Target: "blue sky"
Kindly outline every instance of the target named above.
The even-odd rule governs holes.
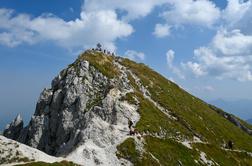
[[[252,0],[218,0],[214,1],[206,0],[184,0],[180,1],[174,0],[91,0],[1,0],[0,5],[0,78],[1,83],[0,90],[0,103],[1,107],[0,114],[1,127],[12,119],[19,112],[28,120],[34,111],[37,99],[43,88],[50,86],[50,82],[59,71],[74,61],[80,52],[100,42],[108,49],[116,51],[120,56],[124,56],[146,64],[159,72],[193,94],[207,101],[215,100],[221,98],[227,100],[236,100],[245,99],[252,100],[252,29]]]

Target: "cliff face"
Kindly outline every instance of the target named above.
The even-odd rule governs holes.
[[[61,72],[52,82],[51,88],[43,90],[37,103],[36,110],[29,124],[25,128],[12,124],[13,128],[6,128],[6,136],[52,155],[64,157],[77,163],[85,165],[166,165],[224,165],[241,163],[245,164],[252,163],[251,153],[252,149],[252,138],[241,126],[245,127],[250,131],[250,126],[241,121],[236,121],[240,125],[236,125],[214,108],[186,92],[174,83],[169,81],[143,64],[138,64],[129,60],[105,54],[99,51],[88,50],[78,57],[76,61]],[[228,147],[228,142],[234,143],[234,147]]]
[[[59,74],[53,81],[50,89],[44,89],[38,100],[35,113],[29,124],[22,132],[17,140],[52,155],[61,156],[70,155],[70,158],[78,158],[86,162],[93,162],[107,164],[117,163],[120,161],[110,153],[115,153],[117,145],[123,142],[129,132],[128,122],[132,121],[134,125],[139,119],[139,115],[137,112],[137,105],[129,104],[125,101],[120,101],[124,96],[133,90],[122,67],[118,64],[113,64],[118,68],[122,68],[118,71],[120,74],[120,78],[110,79],[103,75],[94,67],[90,65],[88,61],[85,60],[81,61],[77,61]],[[80,144],[82,147],[82,154],[71,154]]]

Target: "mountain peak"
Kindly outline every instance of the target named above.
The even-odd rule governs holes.
[[[11,139],[15,139],[14,140],[18,138],[22,129],[23,129],[23,120],[20,114],[18,114],[14,120],[9,124],[6,127],[3,133],[3,135],[4,135],[9,138]]]
[[[172,165],[226,165],[247,164],[251,163],[252,138],[249,134],[251,126],[215,107],[211,106],[190,94],[175,84],[143,64],[139,64],[128,59],[117,57],[99,48],[87,50],[79,56],[76,61],[60,72],[53,80],[50,88],[44,89],[39,98],[34,115],[27,127],[23,128],[16,140],[55,156],[63,156],[67,159],[82,165],[166,165]]]

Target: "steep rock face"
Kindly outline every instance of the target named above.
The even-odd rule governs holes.
[[[82,164],[84,162],[93,165],[97,164],[114,165],[121,165],[115,154],[117,145],[121,143],[127,136],[129,132],[128,122],[132,121],[135,125],[139,119],[137,111],[137,105],[133,105],[121,100],[126,94],[132,91],[132,87],[128,83],[127,76],[123,70],[119,70],[119,78],[115,79],[110,79],[104,75],[92,66],[90,66],[88,61],[77,61],[59,74],[52,82],[51,88],[43,90],[38,100],[35,113],[32,118],[28,126],[23,129],[20,135],[18,132],[13,138],[32,147],[39,149],[51,155],[62,156],[69,156],[69,158]],[[77,146],[82,153],[77,154],[72,152]]]

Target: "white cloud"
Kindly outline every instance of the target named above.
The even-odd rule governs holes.
[[[167,36],[171,33],[170,30],[173,27],[179,27],[189,25],[204,27],[211,28],[218,23],[218,22],[221,18],[221,11],[215,4],[215,3],[209,0],[185,0],[181,1],[175,0],[167,0],[167,4],[168,6],[166,10],[162,12],[161,12],[160,16],[167,22],[164,24],[156,24],[155,28],[154,33],[156,37],[163,37]]]
[[[119,10],[122,14],[123,12],[123,20],[132,20],[147,16],[153,9],[156,6],[163,5],[161,4],[167,3],[167,0],[120,0],[85,0],[85,2],[83,6],[83,10],[90,12],[104,10]]]
[[[132,60],[139,60],[143,61],[145,58],[145,54],[143,52],[139,52],[132,50],[127,50],[125,53],[125,57],[126,57]]]
[[[194,75],[199,76],[206,76],[206,75],[215,77],[219,79],[226,79],[224,78],[234,79],[240,81],[252,81],[252,52],[247,50],[252,50],[252,44],[245,44],[250,42],[244,42],[251,38],[252,36],[247,36],[236,30],[230,32],[223,30],[218,32],[214,38],[212,43],[206,47],[202,47],[195,49],[194,54],[194,61],[190,61],[182,64],[185,70],[190,69]],[[245,47],[239,43],[243,41]],[[218,38],[218,40],[215,39]]]
[[[216,7],[216,6],[212,1],[206,0],[196,0],[198,1],[192,0],[185,0],[181,1],[175,0],[170,0],[169,2],[171,6],[169,9],[161,14],[164,19],[166,20],[169,25],[185,25],[183,24],[195,25],[206,26],[210,27],[217,22],[220,17],[220,9]]]
[[[206,75],[206,73],[200,64],[198,63],[193,62],[189,61],[186,65],[182,63],[183,68],[184,67],[187,66],[192,72],[195,76],[199,77],[200,76]]]
[[[229,32],[227,30],[223,29],[222,29],[220,30],[219,30],[213,40],[213,47],[219,50],[224,55],[235,55],[239,54],[241,55],[252,54],[252,36],[242,34],[240,30],[236,29]]]
[[[33,44],[42,41],[50,40],[64,47],[70,48],[77,47],[81,47],[94,45],[95,43],[100,42],[104,45],[110,49],[115,50],[114,42],[116,39],[129,36],[134,31],[131,25],[118,19],[117,14],[113,11],[103,11],[91,12],[87,13],[82,11],[80,19],[76,19],[68,22],[58,17],[51,15],[42,15],[38,17],[33,18],[29,15],[25,14],[21,14],[15,15],[12,10],[4,9],[0,9],[0,28],[2,31],[0,34],[1,38],[0,43],[12,47],[16,46],[23,43]]]
[[[66,21],[56,16],[43,14],[38,17],[33,17],[27,14],[16,14],[13,10],[5,9],[0,9],[0,37],[1,35],[0,43],[8,46],[13,47],[23,43],[32,44],[43,41],[52,41],[60,45],[71,49],[76,47],[79,49],[83,47],[89,47],[94,45],[95,43],[100,42],[109,49],[114,50],[116,49],[114,42],[120,38],[126,37],[132,34],[134,30],[133,29],[129,22],[135,19],[138,19],[146,16],[157,6],[167,3],[167,0],[141,0],[137,1],[131,0],[126,1],[124,0],[85,0],[82,6],[82,10],[80,14],[80,18],[75,19],[70,21]],[[71,7],[69,11],[72,11]]]
[[[252,23],[252,0],[228,0],[228,4],[226,8],[222,11],[222,23],[224,27],[230,30],[235,29],[240,29],[243,33],[252,35],[252,27],[251,29]]]
[[[232,26],[238,22],[245,17],[249,16],[247,15],[252,6],[252,2],[250,0],[246,1],[242,0],[228,0],[228,2],[227,7],[223,10],[222,15],[223,18],[228,24]],[[249,17],[251,17],[250,15]]]
[[[155,29],[153,33],[156,37],[160,38],[165,37],[170,35],[170,26],[166,24],[156,24]]]
[[[170,50],[167,51],[166,56],[168,66],[171,67],[173,66],[174,56],[175,58],[175,52],[174,51],[170,49]]]
[[[173,65],[174,60],[175,56],[175,52],[174,51],[170,49],[171,50],[168,50],[166,54],[166,58],[167,64],[170,70],[180,78],[183,79],[185,78],[181,71],[180,70],[180,69]]]

